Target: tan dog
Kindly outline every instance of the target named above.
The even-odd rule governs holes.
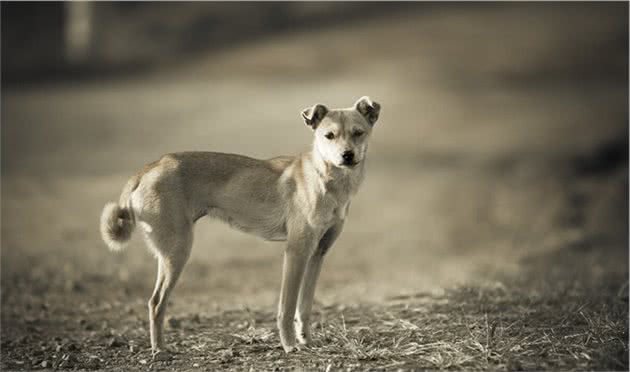
[[[286,241],[281,288],[277,320],[282,346],[287,353],[297,348],[297,343],[308,344],[311,340],[309,320],[316,283],[324,255],[341,233],[352,196],[357,192],[364,175],[364,167],[369,138],[380,111],[380,105],[364,96],[350,108],[330,110],[320,103],[304,110],[302,116],[307,126],[314,130],[313,150],[294,157],[278,157],[267,160],[259,160],[239,155],[207,152],[189,152],[169,154],[150,164],[129,180],[123,190],[118,203],[107,203],[101,217],[102,238],[111,250],[119,251],[129,239],[136,223],[142,227],[147,244],[158,258],[158,273],[154,291],[149,301],[151,347],[154,353],[165,353],[163,341],[163,325],[168,298],[189,257],[193,240],[193,224],[204,215],[218,218],[239,229],[269,240]]]

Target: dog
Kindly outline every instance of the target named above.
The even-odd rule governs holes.
[[[234,154],[210,152],[185,152],[169,154],[146,166],[125,184],[118,203],[111,202],[105,205],[101,216],[100,229],[103,240],[112,251],[120,251],[128,241],[137,223],[143,232],[146,243],[158,260],[157,278],[153,292],[148,303],[150,324],[150,338],[153,355],[169,354],[164,347],[163,326],[168,299],[189,257],[193,240],[193,224],[203,216],[217,218],[238,229],[272,241],[286,241],[277,317],[277,324],[283,350],[288,353],[299,349],[299,344],[311,344],[310,317],[315,288],[324,256],[341,233],[349,210],[351,199],[356,193],[364,178],[365,164],[369,138],[380,113],[380,105],[364,95],[351,108],[329,109],[324,104],[317,104],[300,112],[305,124],[312,129],[314,136],[312,150],[296,156],[283,156],[262,160]]]

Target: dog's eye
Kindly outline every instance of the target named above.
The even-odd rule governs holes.
[[[355,137],[359,137],[363,135],[365,133],[362,131],[359,130],[355,131],[351,134]]]
[[[325,134],[325,137],[330,140],[334,139],[335,135],[334,137],[334,133],[330,132],[329,132]]]

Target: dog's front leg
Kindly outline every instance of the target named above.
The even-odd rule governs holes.
[[[281,341],[284,351],[288,353],[296,349],[296,336],[293,324],[299,291],[303,277],[306,263],[314,248],[316,241],[313,231],[305,225],[289,228],[288,237],[288,243],[284,255],[282,279],[278,311],[277,322]]]
[[[327,230],[318,243],[317,247],[308,261],[306,265],[305,271],[298,299],[297,310],[295,320],[295,327],[298,339],[301,344],[309,345],[311,342],[310,318],[315,289],[321,268],[324,256],[333,244],[342,231],[344,222],[343,220]]]

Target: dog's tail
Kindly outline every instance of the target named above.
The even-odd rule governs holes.
[[[137,187],[139,183],[139,177],[133,177],[125,186],[121,195],[119,203],[111,202],[106,204],[101,215],[100,224],[100,231],[103,240],[111,251],[120,251],[124,249],[132,234],[135,228],[135,216],[131,207],[130,198],[131,194]]]

